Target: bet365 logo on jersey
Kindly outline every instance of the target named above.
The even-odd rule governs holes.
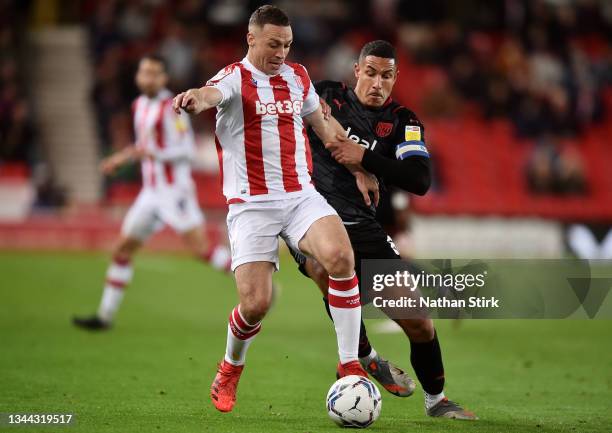
[[[257,100],[255,106],[256,110],[256,114],[261,115],[294,114],[300,114],[302,110],[303,105],[303,101],[299,100],[292,101],[290,100],[286,100],[282,101],[278,101],[273,103],[263,103]]]

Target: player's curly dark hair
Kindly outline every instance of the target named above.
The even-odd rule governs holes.
[[[392,59],[396,60],[396,51],[393,45],[387,41],[381,40],[377,40],[366,43],[361,49],[359,57],[359,61],[363,60],[365,57],[370,55],[378,57]]]
[[[264,5],[255,10],[251,15],[249,21],[249,27],[254,25],[255,26],[262,27],[266,24],[281,26],[290,26],[290,20],[284,11],[277,7],[272,5]]]

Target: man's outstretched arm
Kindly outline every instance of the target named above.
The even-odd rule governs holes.
[[[198,114],[211,108],[213,108],[220,104],[223,98],[221,91],[213,87],[207,86],[203,86],[205,87],[190,89],[175,96],[173,100],[173,110],[179,115],[181,114],[181,110],[183,110],[190,114]]]
[[[147,152],[141,147],[134,145],[130,145],[116,152],[102,160],[99,167],[102,173],[106,175],[111,175],[120,167],[128,163],[142,159],[147,156]]]

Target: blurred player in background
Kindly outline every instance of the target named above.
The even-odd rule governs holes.
[[[112,263],[108,269],[102,298],[96,316],[72,319],[75,325],[90,330],[100,330],[109,328],[123,299],[126,286],[130,283],[133,273],[131,262],[135,253],[152,234],[167,225],[180,235],[193,254],[220,270],[228,271],[230,263],[229,250],[223,245],[210,245],[202,232],[204,219],[200,209],[191,175],[191,162],[194,152],[194,135],[188,118],[177,116],[172,109],[172,94],[166,87],[168,79],[167,68],[164,59],[155,55],[141,58],[136,76],[136,82],[141,94],[133,103],[133,121],[135,133],[135,143],[103,160],[100,167],[104,174],[109,175],[122,165],[135,161],[140,161],[142,174],[143,186],[137,198],[124,219],[119,240],[114,250]]]
[[[195,114],[217,106],[216,136],[223,176],[223,191],[229,205],[227,221],[232,253],[232,261],[240,302],[229,315],[226,352],[211,387],[211,398],[216,408],[224,412],[231,411],[235,403],[237,385],[244,366],[247,348],[261,329],[261,322],[270,307],[272,292],[272,275],[279,265],[279,235],[295,249],[317,258],[327,275],[327,293],[336,331],[340,361],[337,370],[339,376],[354,375],[367,376],[358,360],[358,345],[361,310],[357,278],[354,269],[353,253],[347,234],[337,213],[312,186],[310,148],[304,125],[304,119],[311,125],[316,135],[326,142],[335,141],[338,134],[346,135],[346,131],[332,118],[325,120],[316,93],[306,70],[302,65],[285,62],[293,39],[290,23],[285,13],[276,7],[268,5],[259,8],[250,17],[247,37],[248,51],[244,59],[226,67],[199,89],[191,89],[175,98],[175,109],[179,114],[181,108]],[[378,193],[378,184],[360,170],[351,175],[352,183],[369,183],[365,191],[357,188],[369,202],[368,189]]]
[[[309,131],[313,154],[314,167],[313,178],[317,189],[338,212],[348,232],[355,255],[356,271],[361,275],[361,259],[401,259],[391,238],[376,219],[376,208],[363,202],[350,173],[344,165],[359,165],[379,178],[381,183],[420,195],[426,194],[431,182],[429,156],[425,143],[424,127],[413,112],[393,101],[390,95],[398,74],[394,47],[386,41],[373,41],[363,47],[355,67],[356,85],[354,90],[339,82],[325,81],[317,83],[316,90],[333,115],[349,133],[348,137],[335,143],[325,143]],[[399,319],[391,317],[402,329],[410,341],[412,366],[424,390],[426,411],[429,416],[462,419],[476,419],[475,415],[446,398],[444,394],[444,370],[439,342],[431,319]],[[415,386],[413,381],[400,369],[380,356],[370,343],[362,320],[359,350],[359,358],[364,368],[390,392],[403,397],[411,395]],[[323,268],[313,259],[292,251],[301,271],[315,281],[325,295],[326,274]],[[325,305],[329,312],[329,301],[325,298]]]

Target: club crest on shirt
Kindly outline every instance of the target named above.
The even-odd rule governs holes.
[[[376,126],[376,135],[382,138],[388,136],[391,132],[393,127],[393,123],[387,122],[379,122]]]

